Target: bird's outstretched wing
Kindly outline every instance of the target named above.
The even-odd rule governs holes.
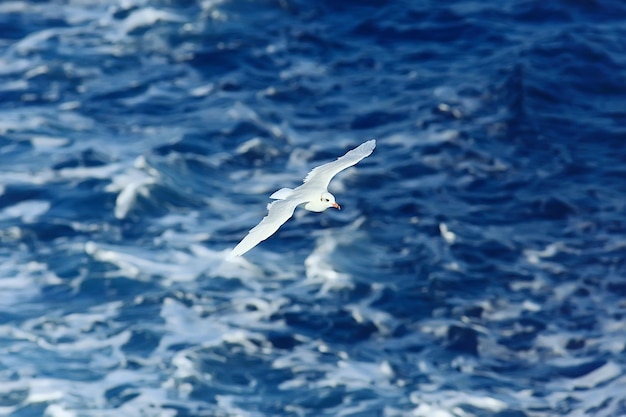
[[[258,225],[251,229],[241,242],[232,250],[230,256],[241,256],[272,235],[292,216],[296,207],[304,201],[300,198],[286,198],[288,199],[278,200],[273,202],[268,205],[268,213],[261,221]]]
[[[356,148],[347,152],[347,153],[336,160],[317,167],[310,171],[305,178],[304,181],[306,187],[311,187],[327,189],[328,185],[333,177],[340,172],[354,165],[372,153],[376,146],[376,140],[372,139],[362,144]]]

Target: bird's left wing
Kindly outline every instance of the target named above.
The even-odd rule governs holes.
[[[251,229],[241,242],[231,251],[231,256],[241,256],[272,235],[292,216],[297,206],[306,201],[295,194],[293,197],[282,200],[278,200],[273,202],[268,205],[268,213],[261,221],[258,225]]]
[[[325,164],[315,168],[305,177],[304,182],[306,186],[311,186],[317,188],[321,188],[326,189],[332,178],[340,172],[354,165],[372,153],[376,146],[376,140],[372,139],[351,150],[336,160]]]

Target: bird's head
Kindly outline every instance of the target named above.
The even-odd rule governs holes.
[[[336,203],[334,195],[328,192],[325,192],[321,194],[321,203],[327,207],[325,208],[329,208],[332,207],[337,209],[341,209],[341,208],[338,203]]]
[[[329,208],[334,207],[332,208],[340,209],[340,205],[335,202],[335,198],[332,194],[327,192],[322,192],[318,198],[313,198],[307,203],[304,206],[305,209],[310,211],[317,212],[322,212]]]

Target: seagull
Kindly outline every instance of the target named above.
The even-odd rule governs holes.
[[[304,179],[303,184],[294,189],[282,188],[272,194],[269,198],[277,200],[268,204],[268,213],[257,226],[250,230],[240,243],[232,251],[229,256],[241,256],[275,233],[293,214],[297,206],[303,206],[306,210],[314,212],[322,212],[331,207],[341,209],[332,194],[328,192],[327,188],[332,178],[340,172],[354,165],[372,153],[376,145],[376,141],[372,139],[351,150],[336,160],[317,167],[310,171]]]

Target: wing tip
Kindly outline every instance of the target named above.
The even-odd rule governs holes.
[[[361,159],[362,159],[372,154],[372,153],[376,147],[376,139],[370,139],[352,150],[349,153],[353,152],[361,157]]]
[[[304,178],[303,183],[307,183],[314,175],[320,167],[326,166],[347,157],[356,157],[359,159],[351,165],[353,165],[372,154],[372,153],[376,147],[376,139],[372,138],[349,151],[342,156],[338,157],[336,161],[332,161],[326,164],[324,164],[312,169]]]
[[[233,259],[232,258],[240,257],[250,250],[251,248],[250,249],[242,250],[238,245],[234,249],[233,248],[229,254],[228,252],[227,258]]]
[[[243,255],[252,249],[257,244],[250,246],[249,241],[249,235],[250,234],[246,235],[242,241],[237,244],[230,252],[227,256],[228,258],[232,258],[239,257]]]
[[[377,144],[376,139],[373,138],[365,142],[361,145],[359,146],[363,146],[364,149],[370,152],[371,152],[375,149],[376,145]]]

